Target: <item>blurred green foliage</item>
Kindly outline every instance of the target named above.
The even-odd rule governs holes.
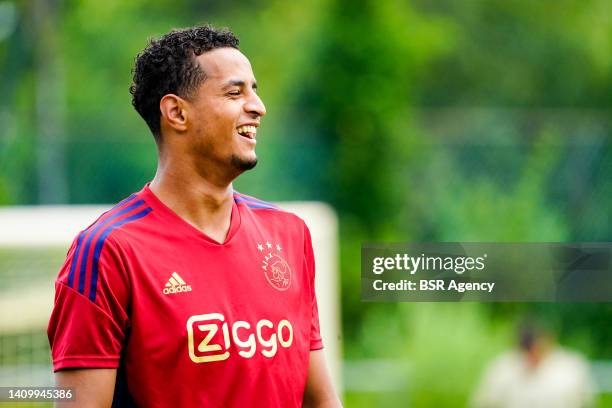
[[[554,323],[561,342],[595,359],[612,359],[612,307],[608,304],[364,304],[359,301],[360,244],[367,241],[611,241],[612,147],[610,120],[612,101],[612,5],[606,0],[509,0],[437,1],[307,0],[302,2],[161,0],[68,0],[56,3],[52,35],[57,37],[52,54],[62,71],[65,94],[56,101],[64,105],[65,174],[71,203],[115,202],[141,186],[154,175],[156,153],[151,135],[130,105],[129,87],[134,56],[146,45],[146,39],[173,28],[207,22],[232,28],[241,38],[241,49],[251,58],[268,114],[262,127],[258,169],[239,178],[237,189],[270,200],[323,200],[332,203],[340,216],[343,341],[345,359],[391,358],[410,368],[409,381],[395,393],[361,393],[352,389],[345,394],[347,406],[464,406],[487,360],[511,345],[514,325],[523,315],[535,313]],[[15,31],[0,43],[0,71],[5,79],[0,85],[0,204],[38,204],[36,99],[41,61],[36,51],[40,32],[31,24],[36,2],[15,2],[19,19]]]

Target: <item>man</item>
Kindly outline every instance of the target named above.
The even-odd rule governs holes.
[[[581,408],[594,406],[594,388],[587,361],[579,354],[555,344],[553,332],[542,322],[527,320],[518,327],[518,348],[502,354],[489,365],[481,381],[471,402],[471,406],[478,408]]]
[[[256,91],[256,82],[248,59],[238,50],[238,39],[231,33],[207,26],[173,31],[152,42],[137,56],[132,87],[133,105],[154,134],[160,156],[154,181],[112,208],[76,237],[56,282],[56,299],[48,330],[58,387],[75,387],[79,407],[137,406],[152,407],[279,406],[339,406],[323,358],[314,285],[314,262],[309,231],[301,219],[270,204],[233,191],[232,180],[258,163],[255,151],[257,129],[266,110]]]

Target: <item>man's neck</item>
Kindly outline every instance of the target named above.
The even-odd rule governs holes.
[[[232,183],[215,183],[195,173],[179,169],[159,166],[156,175],[149,187],[157,198],[184,220],[219,243],[225,242],[231,223],[231,216],[233,201],[233,190]]]

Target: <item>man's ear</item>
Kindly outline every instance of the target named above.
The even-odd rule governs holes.
[[[180,97],[174,94],[166,94],[160,101],[161,120],[166,122],[166,125],[174,129],[178,132],[183,132],[187,130],[187,102]]]

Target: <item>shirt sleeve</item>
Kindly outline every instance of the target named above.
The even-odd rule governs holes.
[[[117,245],[110,239],[106,239],[96,253],[95,244],[87,245],[88,240],[85,231],[73,242],[55,283],[55,301],[47,331],[52,353],[54,371],[70,368],[118,368],[120,356],[129,327],[128,310],[130,288],[128,278]]]
[[[310,232],[307,226],[304,223],[304,249],[306,269],[308,274],[308,278],[310,282],[311,316],[310,346],[310,350],[318,350],[323,348],[323,342],[320,333],[320,329],[317,300],[315,289],[315,261]]]

